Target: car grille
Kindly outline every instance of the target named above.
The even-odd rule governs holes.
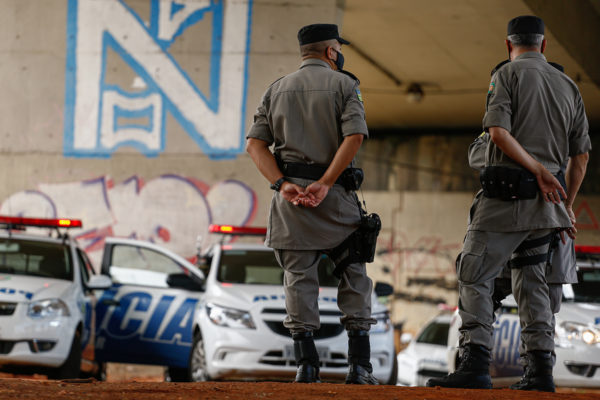
[[[16,308],[17,303],[9,302],[0,302],[0,316],[9,316],[13,314]]]
[[[571,373],[589,378],[593,377],[595,375],[596,371],[600,366],[596,364],[580,363],[574,362],[565,362],[565,366]]]
[[[296,367],[295,360],[285,359],[283,356],[283,351],[270,351],[264,354],[259,361],[259,363],[268,365],[279,366],[292,367]],[[347,359],[345,355],[341,353],[331,353],[329,359],[325,360],[320,360],[320,368],[347,368],[348,366]]]
[[[340,335],[344,331],[344,327],[340,324],[322,323],[320,329],[313,332],[313,336],[315,340],[324,339],[334,337]],[[281,321],[268,321],[264,320],[265,324],[275,333],[287,337],[291,337],[291,334],[288,328],[285,327]]]
[[[1,354],[5,355],[10,353],[11,352],[13,348],[15,343],[14,341],[0,340],[0,354]]]

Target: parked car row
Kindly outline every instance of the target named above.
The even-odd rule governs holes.
[[[106,238],[100,275],[96,275],[85,254],[66,233],[67,228],[82,226],[80,221],[0,217],[0,226],[5,227],[0,236],[0,369],[11,371],[32,371],[45,373],[54,378],[73,378],[85,374],[102,379],[107,362],[150,364],[166,366],[166,378],[175,381],[199,381],[230,378],[241,379],[292,379],[296,372],[291,335],[283,325],[285,313],[282,273],[271,249],[255,244],[216,244],[200,258],[205,262],[198,266],[164,248],[148,242],[119,238]],[[332,274],[333,265],[327,257],[319,264],[321,328],[314,334],[321,359],[321,376],[325,379],[343,379],[347,371],[347,341],[336,299],[337,280]],[[397,374],[392,327],[387,309],[373,293],[373,317],[378,321],[371,331],[371,351],[374,374],[381,382],[395,384]],[[264,234],[263,230],[215,226],[212,231],[240,235],[245,233]],[[14,231],[27,226],[41,227],[57,233],[52,237]],[[381,294],[391,294],[390,285],[378,284],[375,291]]]

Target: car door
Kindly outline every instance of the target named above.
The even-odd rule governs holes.
[[[97,298],[93,290],[89,289],[87,285],[90,278],[94,273],[93,268],[86,254],[81,249],[76,249],[76,252],[79,266],[82,290],[84,295],[83,304],[83,319],[82,342],[82,358],[85,360],[92,361],[95,357],[94,353],[95,317],[95,309],[97,302]]]
[[[150,243],[132,240],[111,238],[106,241],[101,270],[113,280],[113,286],[103,293],[96,308],[97,324],[96,356],[98,361],[151,364],[178,367],[187,367],[193,338],[193,326],[197,307],[203,294],[203,274],[189,262],[165,249]]]

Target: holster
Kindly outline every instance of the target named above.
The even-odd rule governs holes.
[[[291,177],[315,180],[319,180],[327,170],[328,166],[313,164],[308,164],[283,161],[276,153],[275,158],[279,168],[285,177]],[[345,190],[352,191],[359,190],[364,178],[363,170],[359,168],[347,167],[335,182],[335,183],[343,186]]]
[[[480,174],[480,180],[484,196],[490,198],[499,198],[500,200],[507,201],[536,198],[539,188],[535,175],[525,169],[521,169],[498,166],[488,166],[483,169]],[[559,181],[566,191],[566,181],[563,173],[560,170],[555,176]]]
[[[340,279],[347,266],[353,263],[366,263],[373,262],[375,254],[377,238],[381,228],[381,221],[379,215],[374,213],[370,214],[363,213],[359,228],[347,237],[343,242],[327,253],[336,266],[333,272],[333,274]]]

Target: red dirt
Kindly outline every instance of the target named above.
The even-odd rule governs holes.
[[[504,400],[521,399],[525,400],[576,399],[600,399],[600,394],[582,390],[554,394],[550,393],[526,392],[514,391],[507,389],[481,390],[467,390],[432,388],[410,388],[390,386],[360,386],[324,383],[320,384],[302,384],[271,382],[219,382],[197,383],[139,382],[99,382],[91,380],[54,381],[11,378],[0,379],[0,399],[33,399],[37,400],[52,399],[78,399],[110,400],[125,399],[131,400],[162,399],[174,400],[199,399],[226,399],[230,400],[261,399],[293,399],[306,400],[338,397],[345,400],[373,399],[382,400],[390,399],[423,400],[461,400],[471,398],[479,400]]]

